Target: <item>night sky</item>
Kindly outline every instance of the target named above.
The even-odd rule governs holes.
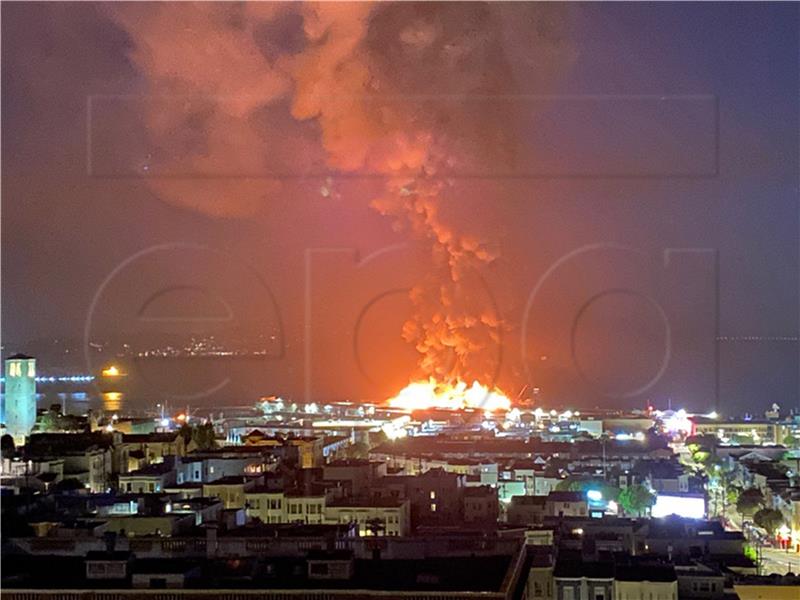
[[[800,86],[799,5],[791,3],[670,3],[538,5],[254,5],[6,3],[2,4],[2,333],[4,352],[35,351],[40,339],[105,340],[155,346],[168,336],[211,334],[265,345],[269,358],[225,374],[232,380],[220,399],[249,401],[268,393],[317,398],[382,398],[430,370],[403,330],[418,345],[452,335],[451,365],[440,349],[426,348],[437,370],[498,385],[510,393],[537,388],[545,402],[586,406],[684,405],[697,410],[760,411],[774,403],[800,409],[798,145]],[[451,318],[447,336],[431,324],[440,312]],[[89,368],[80,355],[52,367]],[[423,295],[410,303],[408,290],[416,285]]]

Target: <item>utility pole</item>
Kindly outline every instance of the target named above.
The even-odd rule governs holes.
[[[602,460],[603,480],[606,481],[606,443],[607,439],[604,435],[601,437],[602,455]]]

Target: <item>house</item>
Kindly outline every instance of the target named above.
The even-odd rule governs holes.
[[[463,503],[466,475],[448,472],[443,469],[433,469],[418,475],[402,475],[382,478],[377,485],[378,492],[374,496],[396,499],[407,498],[410,503],[412,519],[415,525],[422,524],[428,525],[461,523],[462,519]],[[375,493],[375,487],[370,490]]]
[[[662,519],[652,519],[648,522],[645,536],[646,546],[650,552],[671,560],[681,557],[698,557],[712,555],[744,557],[744,537],[742,533],[737,531],[726,531],[718,521],[698,521],[675,516]]]
[[[763,462],[759,461],[741,462],[741,464],[746,473],[745,478],[745,485],[759,488],[769,502],[773,502],[774,496],[779,496],[791,487],[791,481],[787,474],[787,469],[778,461]]]
[[[358,495],[365,493],[370,486],[386,475],[386,464],[382,462],[354,459],[349,460],[337,460],[323,466],[322,476],[324,480],[333,481],[346,481],[350,482],[352,493]]]
[[[678,600],[678,584],[674,567],[670,565],[637,564],[633,565],[617,565],[615,571],[613,600]]]
[[[551,491],[546,498],[545,509],[546,514],[553,516],[573,516],[582,517],[588,515],[588,508],[586,496],[583,492],[571,491]]]
[[[142,453],[147,464],[162,462],[167,456],[183,456],[187,450],[184,438],[178,431],[170,432],[149,433],[141,434],[122,434],[120,442],[115,444],[115,452],[126,452],[130,454],[137,451]]]
[[[175,483],[176,475],[172,459],[165,462],[150,464],[138,470],[118,475],[119,488],[122,492],[135,493],[162,493],[167,488]]]
[[[218,498],[193,498],[191,499],[178,499],[169,501],[164,508],[165,513],[177,515],[194,515],[196,525],[201,525],[205,523],[214,523],[222,520],[223,504]]]
[[[533,494],[539,496],[546,496],[552,491],[556,490],[556,488],[563,479],[557,469],[547,467],[535,474],[533,482],[534,489]]]
[[[410,504],[408,500],[381,499],[376,498],[368,499],[349,498],[332,501],[325,507],[325,519],[327,523],[357,523],[360,536],[378,535],[393,536],[407,536],[411,531]]]
[[[642,483],[659,493],[685,493],[689,491],[689,473],[675,460],[643,460],[636,463],[631,474],[636,481],[626,481],[627,486],[633,483]]]
[[[196,523],[196,515],[187,513],[183,514],[166,513],[159,515],[136,514],[128,515],[107,515],[107,531],[130,537],[149,536],[160,536],[169,537],[188,532]]]
[[[102,493],[108,490],[113,464],[113,439],[111,435],[98,432],[90,433],[48,433],[32,434],[25,448],[25,461],[49,461],[53,459],[62,460],[61,477],[65,480],[74,478],[92,493]]]
[[[528,565],[528,576],[522,598],[525,600],[550,600],[553,596],[554,581],[553,576],[554,561],[551,548],[538,548],[533,551],[529,552]]]
[[[614,563],[596,562],[585,562],[574,556],[567,557],[562,550],[553,571],[554,595],[555,600],[612,600],[614,589]],[[641,596],[633,596],[624,600],[640,600]]]
[[[285,523],[285,518],[284,493],[282,489],[277,490],[261,485],[253,488],[245,492],[245,501],[246,513],[249,518],[257,518],[263,523]]]
[[[290,447],[296,450],[298,458],[298,465],[302,468],[310,468],[322,466],[325,460],[324,454],[325,442],[324,436],[297,436],[267,435],[256,428],[241,438],[245,446],[282,447]]]
[[[496,490],[489,486],[481,486],[479,487],[466,487],[463,491],[463,518],[465,523],[482,523],[493,524],[497,522],[499,514],[499,510],[498,495]]]
[[[725,597],[725,578],[719,570],[710,566],[694,562],[686,562],[682,564],[678,563],[674,567],[676,574],[678,586],[678,595],[681,600],[718,600]]]
[[[513,496],[506,512],[506,519],[509,524],[522,525],[541,524],[546,514],[546,508],[547,496]]]
[[[207,482],[229,476],[256,475],[266,473],[274,469],[277,462],[275,458],[262,451],[239,452],[224,449],[217,451],[209,451],[197,453],[193,453],[181,458],[177,465],[177,483],[181,484],[185,482]]]
[[[299,492],[288,492],[285,494],[284,505],[285,509],[284,514],[285,522],[290,523],[320,524],[324,522],[326,518],[326,498],[324,494],[310,495]]]
[[[263,484],[263,478],[251,478],[244,476],[228,476],[203,484],[202,491],[203,497],[216,497],[222,500],[224,508],[244,508],[246,503],[246,492],[255,488],[259,484]]]

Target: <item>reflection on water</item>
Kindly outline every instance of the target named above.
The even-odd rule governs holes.
[[[113,412],[120,410],[123,403],[123,395],[121,392],[113,391],[103,392],[102,395],[103,410]]]
[[[86,414],[90,409],[95,413],[117,413],[129,416],[152,416],[165,411],[169,413],[185,411],[187,404],[193,409],[204,407],[220,410],[226,406],[249,405],[261,396],[274,392],[273,382],[264,366],[264,361],[245,359],[214,361],[206,359],[143,360],[127,366],[119,365],[113,371],[107,366],[108,375],[98,377],[92,381],[55,381],[40,385],[39,407],[45,408],[59,402],[69,414]]]

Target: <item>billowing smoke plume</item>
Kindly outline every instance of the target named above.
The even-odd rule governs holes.
[[[420,351],[420,374],[446,381],[491,378],[503,323],[482,287],[481,270],[498,256],[497,245],[453,227],[446,219],[471,192],[471,179],[511,172],[520,162],[515,113],[520,105],[505,101],[529,90],[518,87],[520,69],[529,81],[544,81],[568,56],[561,34],[563,18],[560,7],[545,4],[411,3],[350,3],[306,4],[150,4],[114,9],[113,16],[133,37],[132,60],[146,77],[154,100],[145,109],[146,128],[159,150],[158,160],[168,171],[211,175],[235,172],[239,177],[205,180],[201,186],[189,178],[153,178],[153,186],[164,198],[219,215],[246,215],[283,185],[253,174],[270,174],[275,168],[268,140],[282,127],[292,131],[294,168],[313,170],[321,161],[333,172],[379,177],[385,181],[384,191],[372,206],[431,249],[431,274],[410,292],[415,315],[404,326],[402,335]],[[285,110],[288,119],[268,118]],[[297,122],[308,125],[298,137]]]

